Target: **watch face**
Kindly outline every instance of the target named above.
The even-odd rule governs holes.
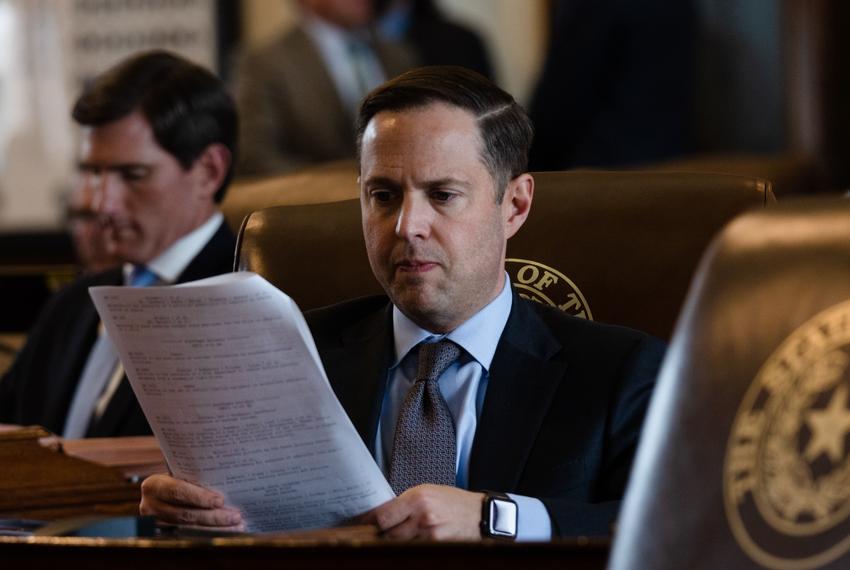
[[[489,530],[492,536],[516,538],[517,529],[517,507],[516,502],[494,498],[489,501]]]

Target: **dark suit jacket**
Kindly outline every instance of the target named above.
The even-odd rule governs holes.
[[[455,65],[462,66],[477,72],[492,80],[494,76],[489,54],[483,41],[474,31],[445,17],[441,10],[431,1],[418,1],[413,3],[410,24],[405,37],[418,54],[420,65]]]
[[[653,337],[626,328],[603,325],[568,316],[555,309],[521,299],[515,294],[512,310],[493,361],[487,391],[474,440],[470,462],[470,489],[512,492],[541,499],[551,515],[556,536],[607,535],[616,516],[629,473],[640,429],[663,352],[663,344]],[[372,453],[387,379],[387,371],[393,360],[391,306],[385,297],[369,297],[305,314],[328,375],[343,406]]]
[[[26,343],[12,367],[0,382],[0,422],[27,425],[41,425],[56,433],[62,433],[73,396],[89,354],[96,339],[99,318],[88,292],[88,287],[102,285],[120,285],[123,281],[121,268],[78,279],[53,297],[40,315],[29,335]],[[125,377],[100,419],[89,427],[87,437],[101,437],[151,434],[151,430]],[[178,278],[178,282],[190,281],[232,271],[235,246],[235,238],[224,221],[219,229]]]
[[[580,167],[614,168],[668,159],[690,151],[694,75],[696,50],[696,9],[692,0],[559,0],[546,61],[528,110],[536,129],[530,155],[530,171],[562,170]]]

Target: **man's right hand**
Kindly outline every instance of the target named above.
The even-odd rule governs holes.
[[[185,526],[212,528],[219,530],[239,531],[244,530],[244,523],[239,510],[224,505],[224,497],[219,493],[167,475],[162,474],[149,476],[141,485],[142,496],[139,513],[146,516],[153,516],[162,522]]]

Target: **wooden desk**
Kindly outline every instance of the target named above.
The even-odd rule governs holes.
[[[26,428],[13,431],[0,432],[0,517],[54,520],[67,517],[99,515],[137,515],[140,496],[139,485],[128,481],[119,471],[64,454],[54,446],[44,446],[39,441],[48,438],[52,435],[40,428]]]
[[[0,559],[9,568],[75,568],[119,570],[151,570],[217,568],[266,568],[285,569],[298,568],[346,570],[361,568],[415,570],[445,570],[456,568],[467,570],[522,570],[534,568],[604,569],[609,549],[607,543],[568,541],[540,544],[418,543],[389,543],[377,540],[365,541],[327,541],[278,538],[158,539],[134,539],[112,540],[88,538],[0,538]]]
[[[398,543],[381,539],[370,526],[274,535],[177,537],[117,539],[36,536],[24,537],[0,536],[0,561],[8,568],[74,568],[124,570],[152,570],[208,568],[302,568],[319,569],[388,568],[407,570],[447,570],[453,568],[473,570],[544,568],[601,569],[605,567],[609,549],[608,541],[571,540],[534,544],[476,543]],[[62,453],[58,449],[40,444],[38,439],[50,435],[38,428],[0,433],[0,517],[34,518],[56,520],[66,517],[100,515],[137,515],[139,493],[138,485],[130,482],[117,470]],[[126,466],[122,453],[114,454],[109,440],[66,445],[69,452]],[[140,453],[140,458],[156,462],[159,458],[147,438],[135,438],[121,444]]]

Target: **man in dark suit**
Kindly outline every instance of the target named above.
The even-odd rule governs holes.
[[[402,75],[372,92],[361,106],[358,131],[363,231],[371,267],[388,296],[357,300],[308,313],[306,317],[334,390],[398,496],[362,517],[394,538],[471,539],[486,537],[545,540],[554,535],[608,534],[626,483],[642,420],[663,350],[659,342],[639,332],[587,322],[522,299],[511,289],[504,270],[506,241],[525,223],[533,199],[534,179],[525,171],[532,132],[530,121],[513,98],[476,73],[457,67],[421,68]],[[144,482],[141,511],[172,522],[228,527],[241,525],[241,516],[216,492],[159,474]]]
[[[535,139],[530,158],[531,169],[537,171],[579,168],[618,168],[668,160],[690,152],[693,145],[691,132],[697,63],[697,3],[692,0],[558,0],[553,3],[553,26],[546,58],[530,104],[530,114],[536,125]]]
[[[489,54],[485,44],[479,35],[472,29],[447,17],[439,6],[432,0],[377,0],[376,7],[380,15],[377,27],[382,37],[396,41],[405,41],[413,48],[421,65],[459,65],[477,72],[492,80],[494,76]]]
[[[125,262],[123,267],[83,277],[56,295],[44,309],[14,364],[0,382],[0,422],[41,425],[67,437],[135,435],[151,433],[102,326],[88,294],[89,286],[163,284],[193,280],[231,271],[235,241],[217,207],[229,183],[236,150],[237,118],[234,104],[220,80],[203,68],[168,52],[148,52],[125,61],[96,78],[75,103],[72,116],[83,128],[79,184],[86,186],[101,226],[102,245],[111,257]]]

